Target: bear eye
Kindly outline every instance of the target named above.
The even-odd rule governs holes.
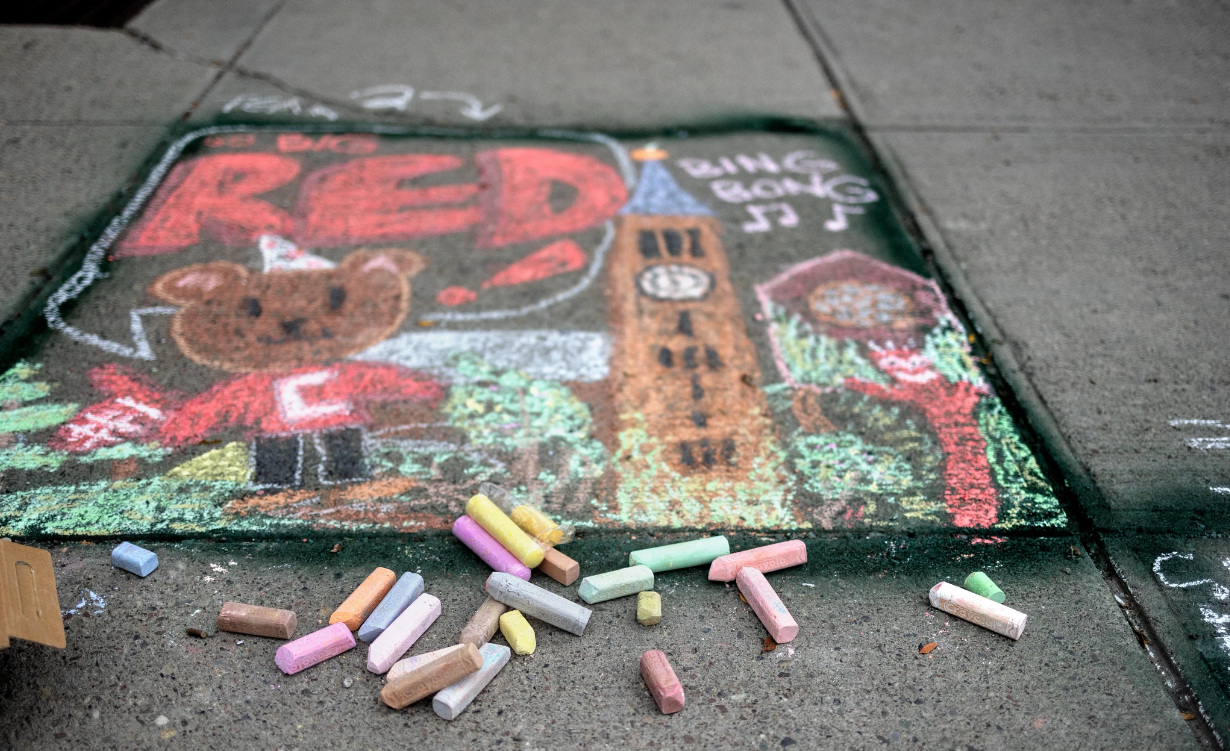
[[[262,313],[262,308],[260,302],[257,298],[247,298],[246,305],[248,315],[252,317],[259,317]]]
[[[328,305],[331,310],[339,310],[343,305],[346,298],[346,290],[342,287],[330,287],[328,297]]]

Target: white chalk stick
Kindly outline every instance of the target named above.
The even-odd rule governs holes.
[[[483,658],[483,665],[478,671],[438,692],[432,700],[433,711],[442,718],[451,721],[463,712],[475,698],[510,660],[511,650],[503,645],[488,643],[482,646],[479,651]]]

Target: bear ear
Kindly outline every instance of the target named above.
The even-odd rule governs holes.
[[[362,249],[354,251],[342,261],[341,266],[345,271],[365,274],[377,270],[384,270],[409,279],[424,269],[428,264],[427,260],[417,253],[402,248],[391,248],[380,250]]]
[[[181,305],[197,302],[227,292],[232,285],[244,283],[248,275],[248,270],[240,265],[229,262],[209,262],[192,265],[163,274],[154,281],[149,288],[150,293],[165,301]]]

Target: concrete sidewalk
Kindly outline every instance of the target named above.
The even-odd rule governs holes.
[[[359,3],[157,1],[122,30],[0,26],[0,236],[11,271],[0,280],[1,339],[13,355],[42,324],[41,308],[174,132],[213,122],[446,126],[490,133],[501,128],[569,128],[652,137],[718,128],[742,145],[766,122],[807,122],[863,136],[916,228],[926,259],[990,351],[983,362],[1033,429],[1072,525],[1054,537],[972,546],[941,531],[858,541],[818,534],[808,568],[786,575],[798,620],[824,625],[792,659],[704,646],[708,628],[743,630],[739,650],[759,626],[746,611],[720,626],[679,618],[670,637],[688,657],[690,714],[658,718],[620,660],[640,648],[644,633],[611,608],[601,658],[583,670],[560,670],[585,661],[594,641],[540,635],[540,656],[501,678],[508,688],[452,725],[439,727],[421,706],[406,720],[374,703],[371,676],[343,689],[340,662],[327,673],[351,705],[330,704],[309,675],[293,697],[264,658],[217,638],[198,647],[181,633],[224,599],[258,598],[283,561],[306,577],[305,607],[327,608],[347,587],[333,586],[334,564],[347,582],[396,550],[347,542],[335,565],[318,545],[268,544],[224,550],[259,561],[217,595],[197,582],[224,549],[203,541],[162,548],[165,581],[192,581],[198,592],[173,599],[158,581],[132,582],[107,567],[98,547],[56,545],[63,608],[104,578],[113,589],[104,614],[71,620],[62,678],[33,678],[61,656],[25,644],[0,654],[4,691],[0,736],[16,748],[63,744],[206,747],[236,726],[241,744],[313,747],[370,731],[389,741],[422,731],[453,747],[497,743],[486,722],[515,717],[505,744],[529,747],[640,745],[839,746],[1177,748],[1220,742],[1230,730],[1226,599],[1230,486],[1230,273],[1227,268],[1230,143],[1230,9],[1219,0],[1095,9],[1067,0],[990,4],[951,0],[925,7],[894,0],[854,5],[822,1],[579,4],[563,2]],[[917,642],[933,636],[920,598],[935,579],[987,564],[1031,616],[1031,635],[1015,645],[956,621],[931,660],[917,655]],[[1177,668],[1179,705],[1188,682],[1202,706],[1193,737],[1111,595],[1123,584],[1134,622],[1153,629],[1161,669]],[[765,244],[730,250],[754,272],[737,282],[752,310],[751,286],[783,270],[797,247],[827,244],[820,216],[803,216],[801,238],[778,256]],[[428,538],[421,549],[443,561],[430,571],[455,603],[474,597],[479,571],[445,539]],[[594,718],[564,702],[545,719],[513,697],[547,680],[565,697],[571,680],[602,706]],[[723,608],[723,591],[674,574],[679,614]],[[129,676],[89,666],[101,639],[132,641]],[[584,542],[587,567],[616,566],[629,539],[598,534]],[[442,646],[466,617],[459,604],[432,633]],[[1060,556],[1074,541],[1077,534],[1102,567]]]

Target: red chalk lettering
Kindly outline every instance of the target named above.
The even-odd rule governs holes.
[[[346,134],[340,135],[328,134],[315,141],[309,136],[299,133],[286,133],[278,136],[277,145],[280,152],[327,151],[349,154],[371,154],[378,148],[378,138],[368,134]]]
[[[479,224],[483,210],[476,204],[467,204],[479,194],[479,185],[470,183],[421,187],[401,187],[404,182],[421,176],[454,170],[463,165],[460,158],[448,155],[415,154],[364,158],[319,170],[307,176],[296,210],[296,240],[301,246],[333,247],[365,242],[390,242],[458,232]]]
[[[199,242],[202,229],[228,246],[237,247],[251,244],[262,234],[289,234],[292,219],[285,211],[256,197],[288,183],[299,174],[299,163],[289,157],[259,153],[208,155],[187,161],[174,168],[143,218],[130,232],[115,253],[116,257],[148,256],[175,252]]]
[[[627,199],[626,188],[621,178],[612,168],[592,157],[536,148],[506,148],[477,153],[475,158],[485,184],[493,187],[484,197],[486,216],[477,238],[477,246],[488,248],[573,232],[597,225],[614,215]],[[576,195],[570,206],[557,213],[549,202],[554,183],[563,183],[575,189]]]
[[[562,240],[551,244],[535,252],[497,273],[489,280],[483,283],[483,288],[517,285],[536,281],[560,274],[575,271],[584,267],[587,260],[585,252],[572,240]]]

